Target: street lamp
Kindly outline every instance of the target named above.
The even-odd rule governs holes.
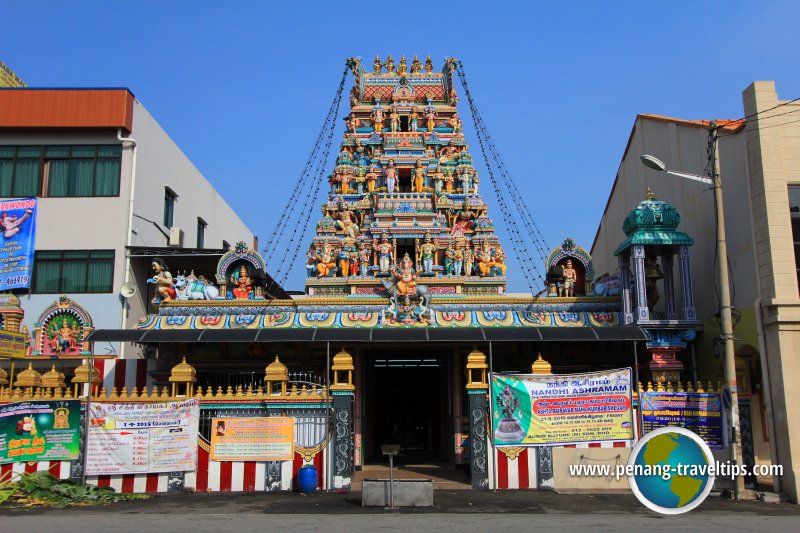
[[[738,465],[742,465],[740,442],[738,400],[736,377],[734,340],[731,312],[731,302],[729,282],[729,268],[728,264],[721,179],[717,162],[717,126],[713,121],[710,126],[709,151],[711,172],[709,176],[680,172],[668,169],[663,161],[650,155],[640,155],[641,162],[650,169],[693,180],[713,186],[715,202],[716,230],[716,245],[717,267],[720,286],[720,323],[721,335],[724,345],[724,378],[730,394],[731,408],[731,429],[730,458],[736,469],[737,476],[734,482],[734,498],[738,499],[740,491],[744,488]]]

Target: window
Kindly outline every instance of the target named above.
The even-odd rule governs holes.
[[[800,287],[800,185],[796,186],[789,186],[789,200],[793,239],[795,259],[796,269],[798,280],[798,284]]]
[[[107,293],[113,291],[114,250],[81,250],[47,251],[41,250],[35,252],[34,263],[33,292],[41,294],[72,293]]]
[[[164,212],[164,226],[168,228],[173,227],[174,217],[174,208],[175,202],[177,198],[177,194],[168,187],[165,187]]]
[[[202,218],[198,217],[197,222],[197,237],[196,248],[200,249],[204,247],[204,237],[205,231],[207,224]]]
[[[120,182],[121,145],[72,145],[32,146],[0,146],[0,197],[42,196],[51,197],[119,196]]]

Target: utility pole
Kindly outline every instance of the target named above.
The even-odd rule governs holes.
[[[740,474],[739,469],[742,462],[739,423],[739,416],[738,395],[736,377],[735,356],[729,276],[729,270],[726,241],[722,186],[719,166],[718,147],[718,129],[716,121],[711,121],[709,128],[709,147],[710,177],[713,181],[716,221],[716,245],[720,306],[720,334],[724,348],[724,379],[730,393],[730,461],[736,470],[737,475],[734,480],[734,499],[738,499],[744,488],[744,477]]]

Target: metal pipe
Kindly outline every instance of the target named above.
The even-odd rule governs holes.
[[[137,152],[137,143],[133,137],[122,137],[122,129],[118,127],[117,134],[117,139],[122,143],[128,142],[132,144],[132,157],[130,177],[130,186],[128,216],[127,232],[125,240],[126,246],[124,251],[126,264],[124,283],[129,283],[131,276],[131,262],[128,249],[131,245],[131,236],[133,228],[134,199],[135,195]],[[122,304],[121,328],[125,329],[129,314],[130,303],[126,300]],[[120,358],[124,358],[125,354],[125,344],[123,341],[120,345]]]
[[[491,340],[489,343],[489,377],[488,381],[489,389],[488,391],[489,395],[490,422],[494,420],[493,411],[494,408],[491,399],[491,394],[493,377],[493,346]],[[490,439],[487,440],[491,443],[491,450],[493,470],[491,481],[493,488],[497,487],[496,477],[497,479],[497,462],[496,449],[494,439],[494,431],[490,431]],[[472,415],[470,412],[470,418]]]

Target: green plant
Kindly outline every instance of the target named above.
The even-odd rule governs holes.
[[[150,496],[137,494],[126,494],[116,493],[111,487],[101,487],[80,484],[68,479],[60,479],[56,478],[46,471],[38,471],[33,473],[21,475],[15,482],[10,475],[0,479],[0,504],[8,503],[21,506],[42,506],[63,507],[73,505],[88,505],[107,504],[126,500],[145,499]]]

